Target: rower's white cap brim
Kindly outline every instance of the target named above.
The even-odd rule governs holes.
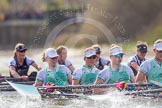
[[[96,51],[94,50],[89,50],[85,52],[84,53],[84,57],[92,57],[90,56],[96,55]]]
[[[162,42],[161,42],[154,44],[154,49],[159,50],[157,51],[161,51],[162,49]]]
[[[124,54],[121,48],[117,47],[112,49],[111,49],[109,53],[111,55],[113,55],[122,54],[120,53]]]
[[[48,48],[45,52],[45,57],[54,58],[54,57],[58,57],[58,55],[56,51],[52,48]]]

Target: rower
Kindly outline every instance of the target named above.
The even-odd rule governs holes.
[[[152,80],[157,81],[161,83],[162,83],[162,39],[159,39],[155,41],[153,47],[153,51],[155,55],[153,59],[149,60],[147,60],[141,64],[140,69],[139,67],[139,71],[137,75],[136,82],[146,82]]]
[[[37,72],[32,72],[28,77],[28,72],[30,65],[31,65],[39,71],[42,68],[38,66],[34,60],[26,56],[25,54],[27,50],[26,46],[22,43],[17,43],[19,44],[16,44],[14,52],[14,56],[12,60],[9,62],[9,66],[10,76],[14,78],[21,78],[26,81],[30,79],[29,77],[36,77]],[[36,80],[32,78],[31,80]]]
[[[72,82],[72,78],[70,70],[64,65],[59,65],[58,62],[58,55],[54,48],[48,48],[48,50],[47,48],[43,54],[42,60],[48,64],[48,67],[39,71],[39,73],[37,75],[35,83],[35,86],[50,85],[62,86],[66,85],[70,85]]]
[[[96,79],[96,77],[99,71],[95,66],[96,57],[96,53],[94,49],[91,47],[89,48],[87,48],[84,52],[84,59],[85,63],[82,67],[75,70],[73,74],[73,78],[72,83],[74,85],[83,85],[94,84],[94,83]]]
[[[136,55],[133,56],[128,59],[128,66],[131,67],[132,71],[133,70],[135,76],[136,76],[139,69],[139,66],[147,59],[145,58],[147,51],[147,43],[146,42],[138,41],[137,42],[136,46],[137,50]]]
[[[135,82],[135,80],[133,72],[130,67],[127,66],[120,63],[122,62],[124,53],[123,54],[122,48],[117,45],[113,44],[112,45],[110,49],[109,56],[110,54],[110,65],[106,68],[102,70],[101,70],[96,79],[95,85],[96,84],[101,84],[116,83],[124,81],[124,82],[128,83],[133,82],[131,83]],[[98,89],[96,89],[95,88],[94,93],[96,93],[103,92]]]
[[[59,56],[58,57],[58,62],[60,65],[64,65],[68,67],[71,71],[72,74],[75,69],[72,63],[68,58],[67,60],[67,48],[65,46],[61,45],[62,46],[58,46],[58,48],[56,50]]]
[[[96,44],[91,47],[94,48],[96,52],[96,63],[95,64],[96,68],[100,69],[98,70],[102,70],[105,68],[103,67],[107,65],[108,66],[110,62],[109,60],[105,58],[100,56],[101,54],[101,49],[100,45]]]

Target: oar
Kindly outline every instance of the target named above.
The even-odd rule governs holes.
[[[138,91],[128,92],[124,94],[126,95],[136,95],[146,93],[153,93],[162,92],[162,88],[158,88],[159,89],[146,90]]]
[[[138,94],[138,96],[146,97],[157,98],[162,98],[162,95],[155,93],[149,93],[145,94]]]
[[[37,92],[37,88],[31,85],[18,84],[7,81],[14,89],[17,89],[15,90],[21,94],[21,95],[30,96],[36,96],[40,97],[40,95],[38,91]],[[55,94],[54,91],[51,95],[51,93],[47,93],[46,96],[50,97],[48,96],[52,97],[51,96],[54,98],[57,98],[58,96],[61,97],[63,96],[69,98],[69,97],[74,98],[84,98],[87,96],[76,94],[70,94],[62,92],[59,94]]]
[[[56,89],[65,90],[69,89],[67,90],[72,89],[78,89],[93,88],[105,88],[114,87],[117,85],[115,84],[99,84],[95,85],[76,85],[62,86],[38,86],[37,88],[41,90],[49,88]],[[5,84],[1,83],[0,86],[1,84],[0,89],[0,91],[6,91],[4,90],[9,91],[7,90],[12,91],[10,90],[14,91],[14,89],[10,86],[6,86],[6,82]],[[141,84],[135,83],[128,83],[128,86],[149,86],[147,85],[151,86],[150,83],[145,83]],[[14,83],[23,84],[29,84],[27,82],[16,82]],[[30,81],[29,83],[30,86]]]
[[[21,82],[14,82],[18,84],[23,84],[30,85],[34,84],[34,81],[25,81]],[[10,85],[6,82],[2,82],[1,84],[0,82],[0,87],[3,85]]]
[[[58,94],[53,92],[51,93],[45,93],[41,94],[42,98],[53,98],[51,99],[62,98],[63,96],[63,99],[67,98],[70,99],[68,98],[75,99],[73,98],[84,99],[91,99],[85,95],[81,94],[67,93],[62,92]]]
[[[30,85],[18,84],[7,81],[17,92],[24,96],[33,96],[40,97],[40,95],[37,89],[37,88],[32,85]]]
[[[2,76],[4,77],[0,77],[0,82],[3,82],[7,80],[10,81],[17,80],[21,81],[23,79],[21,78],[14,78],[7,76]]]
[[[18,78],[6,77],[1,77],[0,80],[0,82],[5,82],[6,80],[9,81],[23,81],[23,79],[22,78]],[[35,77],[31,77],[28,79],[33,80],[35,79]]]
[[[104,84],[90,85],[75,85],[61,86],[39,86],[36,88],[41,89],[51,88],[56,89],[74,89],[89,88],[104,88],[115,87],[117,83],[113,83],[115,84]],[[141,83],[143,84],[135,83],[129,83],[126,85],[131,86],[143,86],[152,85],[149,83]]]

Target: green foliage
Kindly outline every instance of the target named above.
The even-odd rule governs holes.
[[[144,36],[139,35],[139,37],[138,35],[136,40],[140,40],[145,41],[150,45],[151,45],[155,42],[154,41],[160,38],[162,38],[162,25],[158,25],[154,27],[150,30],[144,34],[142,35]]]
[[[7,9],[8,9],[10,4],[9,5],[9,0],[0,0],[0,12],[2,12]]]

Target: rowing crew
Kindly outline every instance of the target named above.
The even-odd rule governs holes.
[[[145,56],[147,51],[147,45],[143,43],[137,45],[137,54],[130,62],[130,66],[131,67],[121,64],[123,57],[124,54],[121,47],[117,45],[113,44],[110,49],[109,54],[110,62],[108,67],[102,70],[97,69],[95,65],[97,56],[96,52],[97,52],[98,48],[91,48],[93,47],[87,48],[84,52],[84,65],[78,69],[74,70],[73,66],[71,69],[67,67],[73,65],[60,65],[58,61],[59,60],[59,56],[55,49],[51,48],[46,49],[43,56],[43,61],[44,61],[48,64],[47,68],[43,69],[42,69],[37,65],[35,65],[36,63],[30,59],[27,59],[27,57],[25,57],[25,51],[28,49],[22,44],[15,47],[15,52],[14,61],[13,59],[10,66],[10,71],[12,76],[15,77],[22,77],[27,76],[27,72],[21,73],[17,72],[17,70],[22,70],[22,72],[29,69],[29,65],[33,65],[37,70],[39,70],[37,77],[36,76],[35,86],[50,85],[58,85],[56,86],[65,85],[77,85],[98,84],[102,84],[120,82],[122,81],[127,82],[145,82],[151,80],[155,80],[161,82],[162,82],[162,77],[161,79],[162,71],[162,39],[157,39],[159,40],[155,41],[153,50],[155,54],[154,58],[150,60],[145,60]],[[134,70],[138,71],[136,78],[134,73],[130,67],[135,69]],[[18,61],[19,65],[18,63],[19,69],[16,66]],[[23,62],[25,61],[26,63]]]
[[[42,68],[38,65],[37,64],[34,60],[26,56],[27,47],[23,44],[22,43],[18,43],[18,45],[17,43],[14,50],[14,54],[12,59],[9,63],[9,65],[10,77],[15,78],[23,79],[25,81],[32,80],[36,80],[32,78],[36,77],[37,73],[38,72],[31,72],[30,76],[29,74],[28,76],[28,71],[31,64],[37,71],[40,71],[41,69]],[[71,74],[73,73],[75,69],[72,63],[68,58],[67,60],[67,49],[66,47],[61,45],[62,46],[60,46],[56,49],[57,55],[58,53],[58,58],[57,63],[61,65],[65,65],[69,69]],[[100,46],[98,45],[94,45],[93,47],[96,51],[96,64],[95,66],[100,69],[100,70],[104,68],[104,65],[108,65],[109,64],[109,60],[105,59],[106,58],[100,57],[101,50],[100,52]]]
[[[39,72],[36,79],[35,86],[40,86],[48,84],[51,85],[58,85],[56,86],[65,85],[70,85],[68,84],[77,85],[100,84],[112,83],[124,81],[125,82],[133,82],[131,83],[138,82],[144,82],[147,80],[155,80],[161,82],[162,82],[161,76],[160,75],[162,71],[161,65],[162,59],[162,39],[158,40],[154,43],[154,47],[153,49],[155,54],[155,58],[154,59],[145,61],[140,65],[138,73],[136,79],[133,72],[131,68],[128,66],[121,64],[123,58],[124,52],[123,54],[122,48],[116,45],[112,45],[109,52],[110,61],[110,65],[106,68],[100,71],[100,70],[95,67],[96,57],[96,51],[92,48],[87,48],[84,52],[84,60],[85,64],[81,67],[80,68],[75,70],[71,76],[70,71],[66,66],[64,66],[57,64],[58,58],[56,51],[52,48],[47,49],[44,54],[45,61],[47,62],[48,66],[47,68]],[[143,48],[138,48],[141,49]]]

